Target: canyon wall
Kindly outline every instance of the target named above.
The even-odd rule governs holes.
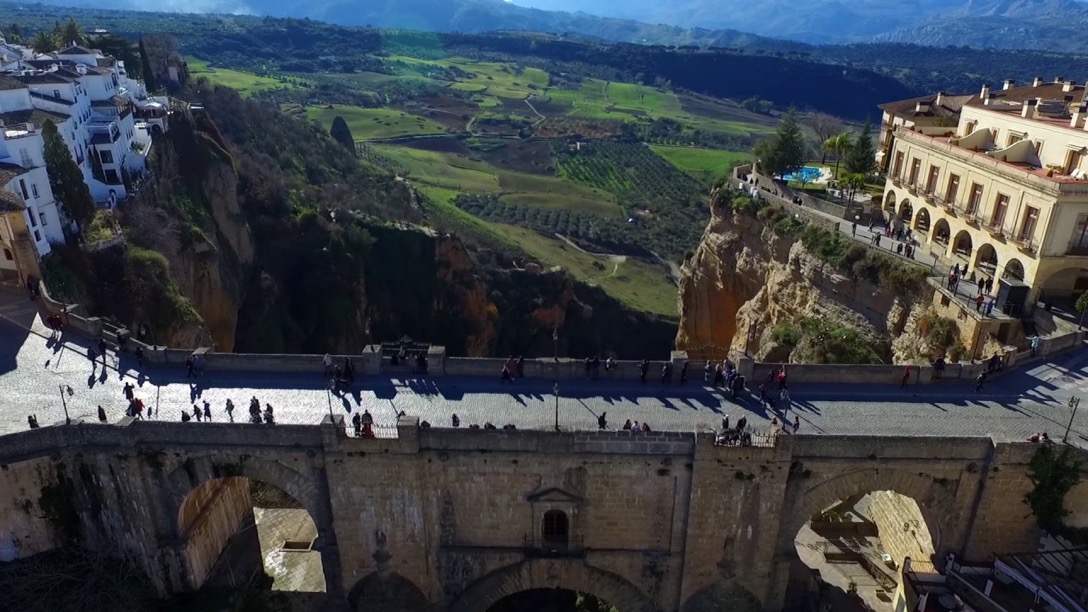
[[[794,325],[802,319],[816,319],[837,327],[853,328],[875,346],[887,346],[890,340],[902,334],[912,311],[926,304],[931,291],[910,301],[865,281],[847,277],[809,251],[796,233],[778,232],[773,224],[763,221],[761,215],[737,210],[728,204],[729,193],[717,190],[712,196],[711,217],[699,246],[682,266],[678,303],[681,318],[676,342],[678,350],[687,350],[694,355],[722,356],[730,349],[751,354],[761,361],[806,361],[805,357],[775,343],[773,331],[780,324]]]

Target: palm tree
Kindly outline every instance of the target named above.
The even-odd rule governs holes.
[[[85,36],[79,24],[73,19],[69,17],[69,20],[61,27],[57,33],[57,43],[60,47],[65,48],[71,45],[83,44],[85,41]]]
[[[840,160],[852,148],[852,141],[850,133],[844,132],[830,137],[822,144],[822,150],[834,154],[836,157],[834,176],[837,180]]]
[[[36,53],[47,53],[56,49],[55,41],[49,34],[43,31],[38,31],[31,42],[31,46]]]

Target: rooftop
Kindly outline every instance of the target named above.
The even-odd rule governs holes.
[[[22,167],[12,163],[0,162],[0,187],[5,185],[18,176],[25,173],[27,170]],[[22,205],[22,201],[20,199],[20,205]],[[0,191],[4,191],[1,188]]]
[[[69,119],[68,115],[40,109],[30,109],[28,110],[13,111],[4,113],[0,113],[0,121],[7,125],[26,123],[31,123],[36,126],[40,126],[44,124],[47,119],[56,123],[61,123]]]
[[[30,74],[12,74],[11,77],[26,84],[70,84],[73,80],[55,72],[38,72]]]
[[[96,55],[94,51],[78,45],[74,45],[55,53],[59,56],[66,55]]]
[[[883,104],[878,107],[892,115],[915,117],[956,117],[964,104],[972,98],[973,94],[949,94],[939,93]]]
[[[0,74],[0,90],[7,90],[26,89],[27,85],[23,82],[10,76]]]
[[[0,213],[19,212],[25,209],[25,204],[19,196],[13,192],[5,189],[0,189]]]

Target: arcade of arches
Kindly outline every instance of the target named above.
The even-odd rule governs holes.
[[[977,211],[969,215],[960,211],[948,214],[938,206],[890,189],[883,198],[882,211],[886,221],[911,229],[921,249],[930,251],[941,258],[949,267],[956,263],[978,277],[1024,282],[1032,287],[1032,295],[1044,302],[1049,299],[1064,307],[1088,289],[1088,265],[1067,267],[1069,262],[1053,257],[1037,260],[1023,244],[1005,235],[994,236],[976,221]]]

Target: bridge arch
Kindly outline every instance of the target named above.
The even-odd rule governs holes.
[[[348,594],[348,602],[351,610],[362,612],[373,610],[396,610],[400,612],[430,612],[433,608],[429,600],[419,587],[409,579],[395,572],[377,571],[361,578],[352,588]]]
[[[282,462],[252,456],[208,455],[189,458],[167,475],[171,515],[174,521],[174,548],[180,573],[174,580],[176,590],[199,589],[207,583],[222,579],[224,566],[232,574],[242,568],[243,573],[252,570],[252,575],[261,576],[258,588],[293,591],[337,591],[339,561],[335,554],[335,538],[318,479],[310,478]],[[275,560],[286,554],[292,557],[290,570]]]
[[[854,471],[835,476],[808,488],[800,497],[799,502],[784,529],[792,537],[814,516],[839,501],[879,491],[891,491],[910,498],[917,502],[923,518],[933,537],[937,554],[955,540],[953,525],[955,518],[954,494],[949,490],[951,483],[927,476],[894,469],[873,468]]]
[[[661,608],[634,584],[617,574],[588,565],[581,559],[532,559],[502,568],[488,574],[468,586],[457,598],[449,608],[449,612],[484,612],[508,595],[520,592],[541,589],[564,589],[592,594],[605,600],[616,608],[625,612],[661,612]]]

